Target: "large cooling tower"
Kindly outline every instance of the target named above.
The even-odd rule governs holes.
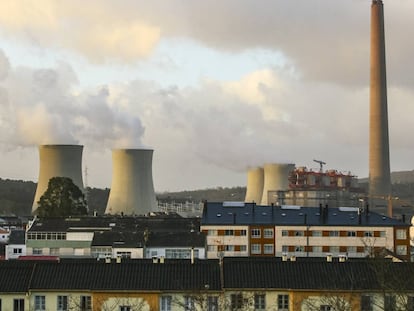
[[[262,205],[269,205],[268,198],[268,191],[274,191],[287,190],[289,186],[289,180],[288,182],[289,173],[295,169],[295,164],[277,164],[274,163],[270,164],[264,164],[264,179],[263,192],[261,202]]]
[[[373,0],[371,7],[371,45],[370,68],[370,120],[369,167],[369,194],[372,199],[378,196],[388,196],[391,192],[390,166],[389,151],[389,143],[388,124],[387,101],[386,67],[385,54],[384,17],[382,0]]]
[[[141,149],[117,149],[112,152],[113,167],[112,184],[106,210],[106,214],[142,215],[152,211],[156,211],[156,201],[153,183],[152,172],[152,162],[153,150]]]
[[[255,167],[257,168],[252,168],[248,170],[247,179],[247,186],[246,191],[245,202],[254,202],[258,204],[260,204],[260,203],[262,199],[264,180],[264,169],[261,167]]]
[[[39,175],[36,193],[32,207],[32,214],[36,211],[40,198],[47,189],[49,180],[54,177],[66,177],[71,178],[75,185],[77,185],[83,192],[84,190],[82,175],[82,156],[83,146],[79,145],[41,145],[39,148],[39,159],[40,157]]]

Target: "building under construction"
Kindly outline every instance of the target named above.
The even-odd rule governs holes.
[[[290,172],[288,178],[288,189],[284,190],[283,189],[267,191],[268,200],[269,204],[282,205],[317,206],[321,204],[331,207],[347,206],[362,207],[363,203],[359,200],[365,195],[363,189],[359,188],[357,178],[349,172],[347,173],[342,173],[335,170],[317,171],[309,170],[305,167],[297,167]]]

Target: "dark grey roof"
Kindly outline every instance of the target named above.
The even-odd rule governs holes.
[[[25,243],[25,230],[12,230],[9,236],[9,244],[20,245],[24,245]]]
[[[98,262],[91,263],[91,262],[84,263],[80,262],[66,263],[62,262],[53,264],[49,263],[38,263],[29,289],[45,290],[49,289],[106,290],[143,290],[147,291],[160,290],[183,290],[204,289],[207,283],[210,290],[220,290],[220,275],[218,262],[213,260],[205,261],[198,261],[194,264],[191,264],[190,260],[165,260],[165,263],[153,263],[152,260],[136,260],[123,262],[118,264],[113,262],[109,264]]]
[[[193,232],[169,232],[171,233],[165,232],[151,232],[147,244],[148,247],[166,247],[170,246],[179,247],[205,247],[206,243],[206,235],[198,231]]]
[[[8,261],[0,261],[0,292],[5,293],[23,293],[27,292],[29,284],[30,279],[33,272],[34,262]]]
[[[321,260],[281,261],[280,258],[230,258],[224,258],[224,287],[228,289],[253,288],[313,290],[379,290],[383,289],[392,290],[392,286],[401,291],[407,290],[414,291],[414,279],[412,276],[414,272],[414,263],[393,263],[392,261],[376,260],[363,260],[340,262],[339,261],[329,262]],[[386,280],[387,284],[383,284],[380,280]]]
[[[155,216],[95,216],[74,217],[68,218],[61,217],[43,218],[37,218],[29,230],[29,232],[51,232],[86,231],[103,231],[107,230],[116,231],[145,231],[148,227],[148,230],[162,232],[160,231],[169,232],[178,231],[178,232],[194,230],[199,232],[200,219],[196,218],[187,218],[179,217],[175,214],[171,215],[165,214],[157,215]]]
[[[144,232],[129,232],[125,231],[123,232],[103,231],[101,232],[95,232],[94,235],[91,246],[93,247],[100,246],[122,247],[127,248],[139,248],[144,247]]]
[[[226,205],[226,202],[206,202],[203,211],[203,215],[201,221],[201,225],[223,225],[227,224],[244,225],[305,225],[350,226],[410,226],[401,221],[369,211],[358,213],[357,209],[347,208],[328,208],[310,207],[288,206],[263,206],[252,203],[231,204]]]
[[[165,263],[153,263],[152,260],[142,259],[138,260],[125,260],[120,263],[100,261],[84,260],[39,261],[35,262],[23,261],[0,262],[0,292],[24,292],[28,290],[119,290],[140,291],[207,290],[217,291],[221,289],[220,280],[220,265],[218,260],[196,260],[192,265],[190,260],[179,260],[165,259]],[[331,291],[335,290],[350,291],[378,291],[385,290],[414,291],[414,263],[394,263],[390,261],[378,260],[358,260],[342,262],[337,261],[331,262],[315,259],[309,260],[303,259],[296,261],[283,261],[279,258],[229,257],[223,259],[223,271],[224,289],[242,290],[247,289],[304,290]]]

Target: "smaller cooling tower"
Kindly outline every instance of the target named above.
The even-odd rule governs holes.
[[[246,191],[245,202],[254,202],[258,204],[260,204],[262,197],[264,181],[264,169],[261,167],[255,167],[257,168],[252,168],[248,170],[247,179],[247,186]]]
[[[264,180],[262,197],[261,201],[261,205],[269,205],[268,194],[269,191],[280,191],[287,190],[289,186],[289,180],[288,180],[290,172],[295,169],[295,164],[279,164],[274,163],[270,164],[264,164]]]
[[[143,215],[156,210],[156,200],[153,183],[152,170],[152,162],[153,150],[145,149],[116,149],[112,151],[113,168],[112,183],[109,197],[105,213],[110,214],[139,215]]]
[[[40,161],[38,182],[34,200],[32,207],[32,213],[35,213],[38,206],[38,202],[48,187],[49,180],[54,177],[66,177],[71,178],[74,184],[78,186],[81,191],[84,191],[82,176],[82,156],[83,146],[79,145],[41,145],[39,148],[39,157]]]

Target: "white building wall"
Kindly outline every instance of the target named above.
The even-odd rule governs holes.
[[[91,241],[93,240],[94,232],[67,232],[66,235],[66,240],[69,241]]]
[[[5,258],[6,260],[13,259],[17,259],[21,256],[25,256],[26,254],[26,245],[20,245],[22,244],[17,245],[13,244],[8,244],[10,245],[6,245],[5,250]]]
[[[122,253],[130,253],[130,258],[135,259],[140,258],[144,258],[143,255],[143,248],[130,248],[114,247],[112,250],[112,258],[116,258],[118,255],[122,255]]]

